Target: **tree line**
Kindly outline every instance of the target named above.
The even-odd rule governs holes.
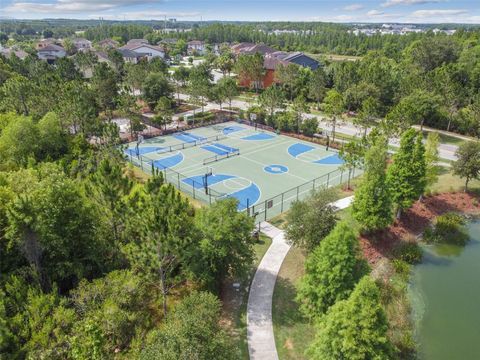
[[[231,359],[236,356],[230,335],[219,325],[221,306],[218,296],[222,283],[232,277],[242,278],[250,269],[254,257],[252,236],[253,220],[244,213],[238,213],[236,201],[232,199],[216,203],[210,207],[197,209],[158,173],[143,182],[137,178],[134,168],[126,165],[116,127],[109,120],[117,113],[130,115],[133,129],[141,128],[136,97],[131,94],[131,89],[141,88],[145,101],[155,105],[172,91],[163,61],[144,62],[131,67],[112,57],[113,66],[98,64],[87,53],[74,59],[61,59],[53,66],[30,57],[24,61],[14,58],[0,60],[0,273],[0,357],[15,359],[36,358],[62,359],[165,358]],[[94,68],[92,78],[86,81],[81,73],[82,69],[90,66]]]

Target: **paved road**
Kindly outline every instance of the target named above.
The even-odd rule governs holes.
[[[363,130],[348,122],[339,122],[336,127],[336,131],[339,133],[350,136],[360,136],[363,134]],[[445,160],[455,161],[458,158],[454,155],[458,147],[456,145],[444,144],[439,144],[439,157]],[[319,121],[319,126],[324,129],[330,130],[332,126],[319,115],[304,113],[304,118],[311,118],[316,117]],[[248,109],[253,103],[251,104],[245,101],[239,100],[232,101],[232,106],[244,110]],[[218,104],[208,102],[204,109],[208,110],[220,108]],[[399,143],[398,139],[393,139],[389,141],[390,146],[399,147]],[[180,99],[188,101],[188,95],[180,94]],[[174,116],[175,120],[180,115],[189,115],[194,112],[190,111],[185,113]]]
[[[261,232],[272,238],[272,243],[262,259],[258,267],[251,284],[247,308],[247,337],[250,360],[278,360],[278,356],[275,343],[272,318],[272,299],[277,277],[284,259],[289,251],[290,246],[285,239],[284,231],[279,229],[267,222],[262,222],[260,225]],[[350,206],[353,200],[353,195],[337,201],[331,204],[339,210],[344,209]]]

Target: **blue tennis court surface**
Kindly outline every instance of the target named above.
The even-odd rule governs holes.
[[[313,146],[301,143],[297,143],[292,145],[288,147],[288,153],[295,158],[304,153],[315,149],[315,147]]]
[[[288,172],[288,167],[281,165],[276,164],[274,165],[269,165],[264,167],[264,170],[269,173],[274,174],[280,174]]]
[[[251,215],[256,214],[258,220],[267,220],[289,209],[294,200],[307,198],[313,189],[335,186],[347,181],[348,171],[343,171],[343,161],[335,151],[329,150],[319,144],[305,141],[241,123],[231,121],[192,129],[186,131],[150,139],[140,147],[141,156],[135,156],[135,143],[130,143],[126,153],[130,161],[146,172],[151,172],[152,166],[161,170],[167,181],[189,196],[206,204],[211,204],[227,197],[232,197],[238,199],[238,210],[247,209]],[[355,175],[362,173],[358,170]]]
[[[184,157],[182,153],[177,153],[177,154],[153,161],[153,165],[157,168],[162,170],[167,168],[171,168],[177,165],[183,161]]]
[[[201,188],[205,186],[205,175],[196,175],[198,176],[194,176],[181,180],[186,184],[191,185],[198,189],[199,188]],[[223,174],[213,174],[206,177],[207,179],[207,186],[210,186],[229,179],[234,178],[235,178],[235,176]]]
[[[223,133],[226,135],[236,132],[245,130],[245,127],[240,126],[236,125],[232,126],[225,127],[223,130]]]
[[[261,196],[260,190],[256,184],[252,183],[251,185],[245,188],[232,193],[227,196],[230,197],[234,197],[239,201],[238,206],[238,210],[241,211],[247,209],[247,203],[249,207],[257,203]]]
[[[226,155],[233,152],[238,151],[238,148],[234,148],[221,144],[217,143],[213,143],[213,144],[201,146],[202,149],[206,150],[218,155]]]
[[[160,147],[139,147],[138,150],[138,154],[137,152],[137,148],[135,147],[131,147],[124,150],[125,153],[130,156],[134,156],[141,155],[154,152],[160,152],[164,150],[166,148]]]
[[[181,133],[176,133],[172,135],[172,136],[178,140],[188,143],[192,143],[198,141],[203,141],[207,139],[204,137],[195,135],[190,133],[184,132]]]
[[[264,133],[258,133],[256,134],[250,135],[242,138],[242,140],[256,141],[269,140],[275,138],[275,135]]]
[[[340,165],[344,163],[344,160],[338,155],[340,154],[336,154],[314,161],[314,163],[315,163],[327,165]]]

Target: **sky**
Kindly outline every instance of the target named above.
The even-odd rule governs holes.
[[[379,23],[392,22],[415,23],[473,23],[480,24],[480,0],[366,0],[360,1],[334,0],[172,0],[10,0],[0,0],[0,18],[34,19],[49,18],[103,19],[110,20],[159,20],[165,17],[179,20],[231,20],[254,21],[314,21],[337,22],[375,22]]]

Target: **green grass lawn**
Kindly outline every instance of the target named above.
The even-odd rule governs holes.
[[[459,146],[467,141],[467,140],[457,137],[441,133],[437,133],[439,134],[439,139],[440,143],[444,144],[453,145]],[[424,129],[423,134],[425,139],[426,139],[428,135],[428,134],[433,131],[425,131]]]
[[[465,183],[465,180],[459,177],[460,176],[453,175],[450,168],[441,167],[439,176],[438,181],[428,190],[432,193],[439,193],[448,192],[463,191]],[[480,180],[471,180],[469,183],[469,191],[480,191]]]
[[[295,300],[296,294],[296,288],[300,278],[304,273],[304,263],[305,257],[300,249],[292,248],[286,257],[279,272],[273,296],[272,311],[275,340],[278,354],[280,359],[306,359],[304,352],[308,345],[313,339],[315,332],[313,324],[301,315],[298,304]]]
[[[222,292],[223,308],[223,322],[231,333],[234,339],[237,358],[248,360],[247,330],[246,313],[248,297],[248,292],[246,291],[261,260],[271,244],[271,239],[262,234],[258,243],[254,246],[255,254],[255,260],[252,266],[249,278],[244,281],[238,291],[233,287],[234,280],[225,285]]]

